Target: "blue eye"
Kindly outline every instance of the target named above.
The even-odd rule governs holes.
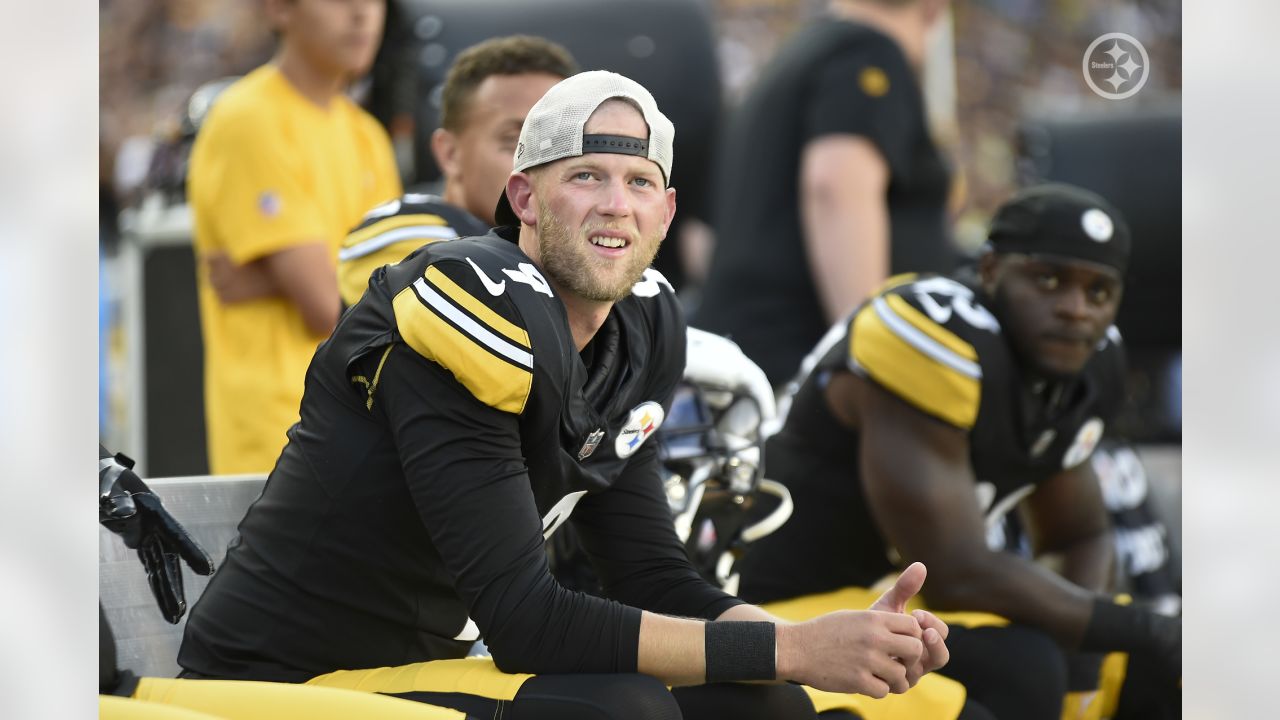
[[[634,182],[638,184],[642,187],[648,187],[652,185],[652,182],[647,178],[639,177],[634,179],[633,183]]]

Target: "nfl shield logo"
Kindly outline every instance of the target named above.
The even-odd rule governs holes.
[[[265,191],[260,194],[258,198],[258,209],[264,217],[273,218],[277,216],[281,209],[281,199],[277,194],[271,191]]]
[[[577,455],[578,461],[583,461],[593,453],[603,438],[605,434],[603,429],[595,429],[587,438],[584,444]]]

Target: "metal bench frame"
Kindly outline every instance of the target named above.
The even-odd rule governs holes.
[[[176,658],[187,616],[177,625],[170,625],[162,617],[148,586],[145,573],[134,552],[126,547],[118,536],[100,527],[99,542],[99,598],[115,637],[118,666],[144,676],[173,677],[180,671]],[[237,535],[238,525],[249,507],[260,495],[266,480],[266,475],[200,476],[146,480],[169,510],[213,558],[218,567],[222,564],[228,545]],[[184,565],[184,585],[188,610],[193,606],[211,579],[194,574]]]

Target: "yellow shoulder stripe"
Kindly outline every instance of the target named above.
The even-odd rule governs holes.
[[[347,259],[340,258],[337,268],[340,293],[344,302],[348,305],[354,305],[364,293],[367,288],[370,277],[375,270],[380,267],[399,263],[415,250],[424,245],[438,240],[414,239],[395,243],[378,249],[370,253]]]
[[[518,343],[527,349],[531,346],[527,332],[504,318],[485,304],[474,297],[436,267],[431,265],[426,272],[425,276],[440,292],[475,316],[491,328],[512,341]]]
[[[919,273],[913,272],[907,272],[891,276],[884,281],[873,293],[873,296],[879,295],[886,292],[891,289],[914,281],[919,278]]]
[[[368,240],[384,232],[412,226],[437,226],[444,227],[449,225],[443,218],[434,214],[408,214],[404,215],[393,215],[353,232],[347,236],[341,247],[352,247]]]
[[[928,345],[930,336],[905,338],[903,327],[892,328],[890,323],[907,323],[899,318],[886,319],[892,311],[882,297],[866,305],[856,316],[850,336],[850,355],[856,365],[862,368],[878,383],[921,410],[963,429],[971,429],[976,420],[981,396],[981,371],[975,364],[963,358],[946,355],[947,349]]]
[[[972,361],[977,361],[977,354],[973,346],[939,324],[911,305],[900,296],[891,294],[883,297],[892,310],[909,323],[951,351],[965,359]]]
[[[377,718],[381,720],[466,720],[463,713],[447,708],[388,697],[372,692],[354,692],[311,681],[308,688],[292,683],[260,682],[232,680],[214,680],[198,683],[179,678],[146,677],[141,679],[131,699],[117,698],[122,704],[113,710],[100,700],[100,720],[213,720],[217,718],[310,718],[314,720],[331,720],[337,718]],[[199,712],[187,708],[200,708]]]
[[[445,368],[478,400],[501,411],[517,414],[523,412],[532,388],[533,357],[527,333],[476,300],[433,267],[410,287],[403,289],[393,300],[393,308],[399,333],[408,345],[425,358]],[[481,309],[474,318],[463,311],[463,306],[469,311]]]

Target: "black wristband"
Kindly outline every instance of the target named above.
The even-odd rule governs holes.
[[[1117,651],[1150,651],[1164,654],[1180,653],[1181,627],[1179,620],[1163,616],[1146,609],[1117,604],[1108,599],[1097,599],[1094,604],[1089,623],[1081,640],[1080,649],[1086,651],[1102,652]]]
[[[706,682],[758,681],[776,679],[776,626],[770,622],[740,621],[719,621],[705,623],[705,648]]]

